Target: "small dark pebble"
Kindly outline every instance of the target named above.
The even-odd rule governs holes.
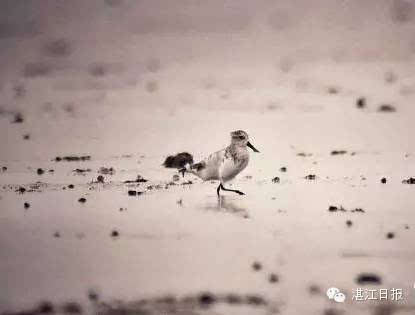
[[[384,176],[381,180],[381,183],[386,184],[387,180]]]
[[[335,87],[329,87],[328,89],[328,93],[331,94],[337,94],[339,93],[339,89]]]
[[[373,273],[362,273],[357,276],[355,281],[359,284],[364,284],[362,285],[369,284],[381,284],[382,282],[381,277]]]
[[[15,191],[18,192],[21,194],[25,193],[26,191],[27,190],[23,187],[21,186]]]
[[[3,166],[2,169],[3,172],[7,171],[7,167]]]
[[[280,182],[280,178],[278,177],[274,177],[272,180],[273,183],[279,183]]]
[[[73,189],[74,187],[74,185],[73,184],[69,184],[67,187],[70,189]]]
[[[225,301],[230,304],[238,304],[242,303],[242,300],[240,296],[235,294],[229,294],[225,297]]]
[[[347,151],[345,150],[333,150],[332,152],[331,150],[331,155],[342,155],[347,153]]]
[[[321,290],[319,286],[314,284],[310,285],[308,289],[309,293],[313,295],[320,294],[321,292]]]
[[[40,175],[44,174],[44,170],[40,168],[37,169],[37,174]]]
[[[305,176],[305,179],[310,180],[315,180],[316,179],[316,175],[312,174],[308,174],[310,175]]]
[[[80,198],[79,197],[78,202],[83,203],[87,202],[86,201],[86,198],[82,197],[83,198]]]
[[[282,172],[287,172],[287,168],[285,167],[281,167],[280,170]]]
[[[395,107],[392,106],[388,104],[382,104],[384,105],[380,105],[378,109],[378,112],[396,112],[396,111]]]
[[[261,263],[256,261],[256,263],[255,261],[252,265],[253,270],[258,271],[262,269],[262,265]]]
[[[113,230],[111,233],[111,237],[116,238],[114,237],[119,237],[119,232],[117,230]]]
[[[411,177],[410,178],[403,180],[402,183],[407,184],[415,184],[415,178]]]
[[[60,237],[60,233],[59,232],[55,232],[53,235],[53,237],[58,238]]]
[[[63,312],[67,314],[81,314],[82,312],[82,308],[80,305],[80,304],[73,302],[67,302],[69,303],[65,303],[62,307]]]
[[[366,99],[363,97],[359,97],[361,98],[358,98],[356,102],[356,106],[359,108],[363,108],[366,107]]]
[[[54,170],[53,169],[49,169],[48,172],[50,173],[54,173]]]
[[[365,213],[365,212],[366,211],[361,208],[356,208],[350,211],[352,212],[356,212]]]
[[[204,305],[202,306],[207,306],[211,305],[217,301],[217,297],[212,294],[208,292],[206,292],[199,295],[198,300],[199,304]]]
[[[129,196],[136,196],[137,195],[137,191],[131,190],[129,190],[128,193]]]
[[[30,134],[24,134],[23,137],[24,140],[29,140],[30,138]]]
[[[251,305],[263,305],[267,304],[265,300],[261,297],[256,295],[248,295],[246,298],[247,303]]]
[[[112,167],[100,167],[100,170],[99,168],[98,173],[106,175],[114,175],[115,171],[116,170]]]
[[[275,283],[279,281],[279,277],[275,274],[273,274],[273,273],[269,275],[268,280],[270,283]]]
[[[13,123],[22,123],[24,120],[23,115],[20,113],[15,113],[13,120]]]
[[[354,224],[353,223],[351,220],[347,220],[346,223],[347,226],[350,227]]]
[[[334,206],[329,206],[329,209],[327,209],[331,212],[333,212],[338,211],[338,207]]]
[[[91,158],[91,156],[67,156],[59,157],[59,156],[55,158],[55,161],[59,162],[62,161],[66,161],[70,162],[77,161],[89,161]]]
[[[127,180],[123,182],[126,183],[135,183],[148,182],[148,180],[143,178],[142,176],[138,175],[137,176],[136,180]]]
[[[405,225],[405,229],[407,230],[410,229],[409,225]]]
[[[92,289],[91,288],[88,292],[88,298],[90,301],[94,301],[94,302],[99,300],[99,296],[98,292]]]
[[[392,232],[388,232],[386,236],[388,240],[389,239],[393,239],[395,236],[396,235]]]
[[[43,301],[38,305],[37,312],[43,314],[50,314],[55,313],[55,308],[53,304],[51,302],[47,301]]]
[[[27,202],[24,203],[24,208],[26,209],[30,208],[30,204]]]
[[[100,175],[97,177],[97,182],[100,183],[104,183],[104,176]]]

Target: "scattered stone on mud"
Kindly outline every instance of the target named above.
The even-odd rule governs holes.
[[[396,112],[396,108],[394,106],[387,104],[383,104],[379,106],[377,111],[380,112]]]
[[[386,184],[387,182],[387,180],[384,176],[381,180],[381,181],[382,184]]]
[[[137,178],[134,180],[127,180],[122,183],[126,183],[129,184],[132,183],[141,183],[148,182],[148,180],[143,178],[141,175],[137,175]]]
[[[82,314],[82,309],[81,305],[75,302],[66,302],[62,307],[62,311],[67,314]]]
[[[23,136],[23,140],[29,140],[30,138],[30,134],[24,134]]]
[[[403,227],[407,230],[410,229],[409,225],[405,225],[405,227]]]
[[[82,197],[78,199],[78,202],[83,203],[87,202],[86,201],[86,198]]]
[[[395,233],[391,232],[389,232],[386,234],[386,238],[388,239],[392,239],[395,238]]]
[[[280,172],[287,172],[287,168],[285,167],[281,167],[280,170]]]
[[[23,123],[24,121],[23,114],[19,112],[17,112],[16,114],[15,112],[12,122],[15,123]]]
[[[331,155],[343,155],[347,153],[347,151],[345,150],[332,150],[331,153]]]
[[[180,176],[178,174],[174,174],[172,178],[173,181],[176,182],[180,180]]]
[[[60,234],[57,230],[53,235],[53,237],[58,238],[60,238]]]
[[[271,283],[276,283],[279,281],[279,277],[276,274],[272,273],[271,273],[268,278],[268,281]]]
[[[253,261],[252,268],[254,271],[260,271],[262,268],[262,264],[260,262],[256,261],[254,263]]]
[[[278,177],[274,177],[272,180],[273,183],[279,183],[280,182],[280,178]]]
[[[365,213],[365,212],[366,211],[361,208],[356,208],[350,211],[352,212],[356,212]]]
[[[104,183],[104,176],[100,175],[97,177],[97,183]]]
[[[138,196],[144,193],[140,191],[130,190],[128,192],[129,197],[130,196]]]
[[[112,238],[116,238],[119,237],[119,232],[116,230],[112,230],[111,235]]]
[[[315,284],[311,284],[308,288],[309,293],[312,295],[322,294],[320,293],[322,292],[320,287],[319,286]]]
[[[351,227],[353,224],[354,223],[350,220],[347,220],[346,223],[347,227]]]
[[[73,184],[69,184],[67,187],[70,189],[74,189],[74,185]]]
[[[115,173],[115,169],[112,167],[100,167],[98,171],[99,174],[108,175],[114,175]]]
[[[330,212],[334,212],[341,211],[343,212],[348,211],[341,206],[337,207],[338,206],[331,206],[333,205],[329,206],[328,211]]]
[[[166,168],[181,168],[185,167],[186,164],[190,164],[190,165],[194,163],[193,157],[190,153],[184,152],[174,155],[168,156],[165,160],[163,164]]]
[[[397,80],[397,74],[396,76],[395,72],[391,71],[387,71],[386,73],[385,71],[384,78],[386,83],[391,83],[389,84],[396,82]]]
[[[37,170],[37,174],[39,175],[43,175],[45,172],[42,168],[38,168]]]
[[[356,100],[356,104],[357,108],[362,108],[366,107],[366,98],[364,97],[360,97]]]
[[[242,299],[239,295],[233,294],[232,293],[225,296],[225,302],[231,304],[238,304],[242,303]]]
[[[27,202],[24,203],[24,208],[26,209],[30,208],[30,204]]]
[[[316,179],[316,175],[312,174],[308,174],[310,175],[305,176],[305,179],[310,180],[315,180]]]
[[[26,191],[27,190],[23,187],[21,186],[15,191],[18,192],[21,194],[25,193]]]
[[[4,166],[1,168],[2,172],[6,172],[7,171],[7,167]]]
[[[402,181],[403,184],[415,184],[415,178],[411,177]]]
[[[265,299],[258,295],[247,295],[246,298],[247,304],[254,305],[265,305],[268,303],[265,300]]]
[[[301,152],[296,154],[298,155],[296,156],[305,157],[309,157],[313,155],[310,153]]]
[[[93,289],[89,289],[91,290],[88,290],[88,299],[93,302],[95,302],[99,300],[99,295],[97,291]]]
[[[89,169],[83,169],[77,168],[72,171],[72,172],[79,175],[84,175],[89,172],[91,172],[91,169],[87,168]]]
[[[337,94],[339,93],[339,89],[338,87],[330,86],[332,87],[328,87],[327,92],[330,94]]]
[[[355,280],[358,284],[366,285],[367,284],[375,284],[377,285],[382,283],[382,281],[381,277],[374,273],[362,273],[358,275]]]
[[[204,292],[199,295],[198,300],[199,304],[203,306],[209,306],[217,302],[217,300],[216,296],[209,292]]]
[[[79,161],[89,161],[91,158],[91,156],[67,156],[59,157],[59,156],[55,158],[56,163],[57,162],[64,161],[70,162]]]

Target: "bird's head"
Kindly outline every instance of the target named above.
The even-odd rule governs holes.
[[[247,133],[245,131],[241,130],[239,130],[231,132],[231,143],[236,146],[246,147],[247,146],[253,150],[255,152],[259,152],[249,141],[249,137]]]

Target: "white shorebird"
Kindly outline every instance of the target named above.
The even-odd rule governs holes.
[[[206,158],[199,162],[194,164],[188,164],[179,171],[184,175],[185,171],[191,173],[197,176],[203,180],[219,180],[220,184],[217,188],[217,195],[220,196],[220,190],[229,191],[244,195],[244,193],[238,190],[226,189],[224,186],[225,183],[231,180],[243,170],[245,169],[249,161],[249,154],[247,147],[251,148],[255,152],[260,152],[248,141],[248,134],[244,131],[239,130],[231,132],[231,144],[225,148],[221,150],[211,154]]]

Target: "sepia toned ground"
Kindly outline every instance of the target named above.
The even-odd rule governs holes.
[[[201,25],[185,18],[183,24],[154,17],[171,17],[167,11],[149,5],[148,20],[137,19],[128,38],[117,20],[135,8],[132,2],[115,0],[92,4],[77,3],[79,10],[55,7],[54,1],[46,1],[43,9],[52,11],[48,24],[65,26],[65,31],[31,32],[17,28],[0,27],[4,66],[0,84],[0,312],[6,314],[25,313],[180,314],[413,314],[415,310],[414,185],[403,182],[415,176],[414,106],[415,92],[414,61],[411,50],[396,46],[400,39],[406,46],[411,27],[407,24],[396,28],[371,21],[375,27],[344,31],[346,43],[374,40],[363,47],[344,49],[335,36],[323,47],[317,44],[331,35],[324,33],[324,18],[315,26],[321,33],[313,39],[304,35],[308,24],[294,31],[277,23],[267,30],[244,23],[251,5],[230,8],[242,14],[242,20],[229,20],[228,11],[218,16],[214,7],[204,13],[217,18],[213,31],[195,6],[188,4],[188,10],[202,19]],[[177,178],[178,171],[161,166],[166,156],[187,150],[197,159],[228,145],[231,130],[244,129],[261,153],[251,153],[250,165],[228,186],[246,192],[245,197],[228,193],[217,199],[215,182],[203,182],[191,175]],[[400,301],[352,301],[353,290],[402,288],[405,297]],[[337,286],[346,296],[345,304],[328,300],[326,289]],[[90,28],[87,17],[94,12],[111,25],[111,29],[99,17]],[[70,161],[55,159],[67,156],[89,156],[84,160]],[[306,2],[297,1],[286,13],[296,6],[306,11]],[[330,12],[330,5],[322,1],[321,12]],[[62,19],[63,9],[74,21]],[[382,34],[392,44],[382,46]],[[352,0],[349,14],[359,6]],[[365,274],[374,276],[366,282],[360,279]],[[303,38],[302,49],[294,38]],[[173,6],[171,14],[183,12]],[[361,14],[373,8],[366,4]],[[167,31],[177,26],[176,33]]]

